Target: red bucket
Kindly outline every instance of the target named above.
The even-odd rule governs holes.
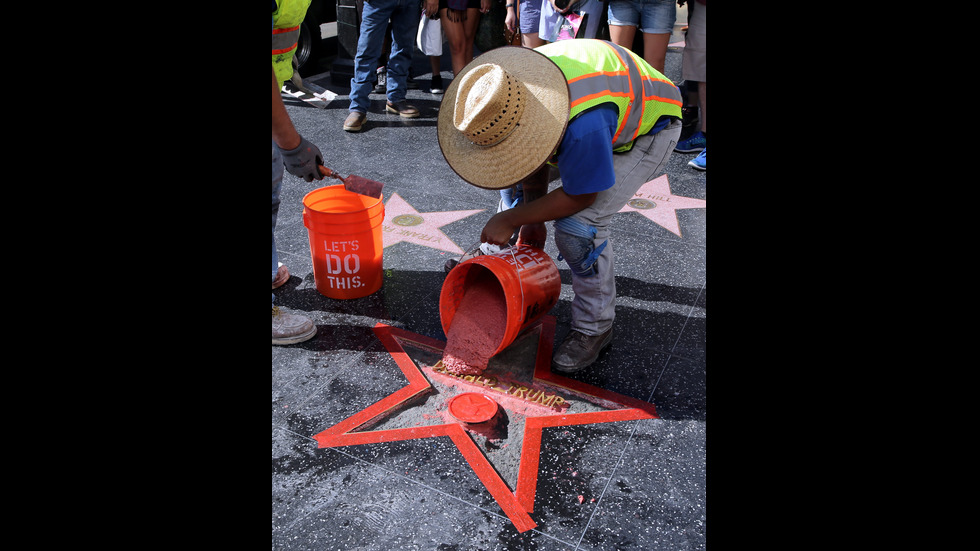
[[[382,198],[375,198],[351,192],[341,184],[313,190],[304,197],[303,222],[308,231],[316,289],[329,298],[342,299],[362,298],[375,292],[381,287],[383,278],[383,247],[382,224],[385,214]]]
[[[441,289],[440,300],[440,317],[444,332],[448,335],[455,315],[468,287],[475,284],[485,284],[488,272],[503,291],[498,295],[505,304],[506,319],[502,338],[493,354],[501,352],[515,340],[519,333],[547,313],[557,303],[561,286],[560,276],[556,265],[549,255],[540,249],[525,244],[502,251],[498,254],[477,256],[459,264],[450,271]]]

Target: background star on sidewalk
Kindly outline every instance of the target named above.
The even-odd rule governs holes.
[[[619,212],[637,212],[681,238],[681,232],[675,210],[694,208],[706,208],[706,200],[673,195],[670,189],[667,175],[665,174],[644,184]]]
[[[486,209],[433,212],[421,213],[396,193],[393,193],[385,206],[385,217],[382,228],[384,248],[402,242],[407,242],[456,254],[464,254],[463,250],[444,234],[439,228],[446,225],[482,211]]]

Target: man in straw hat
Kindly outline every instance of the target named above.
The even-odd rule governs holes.
[[[544,221],[554,220],[556,246],[572,273],[572,328],[555,352],[551,369],[570,374],[591,365],[612,340],[615,300],[614,260],[609,222],[643,184],[660,175],[679,138],[682,97],[677,87],[633,52],[606,41],[587,39],[558,41],[538,48],[502,47],[486,52],[467,65],[447,89],[438,115],[438,140],[448,163],[463,180],[480,188],[501,190],[520,184],[525,202],[495,214],[482,230],[482,242],[506,246],[516,233],[521,243],[542,247],[547,236]],[[562,185],[548,192],[549,165],[557,166]]]

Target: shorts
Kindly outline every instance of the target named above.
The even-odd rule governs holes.
[[[676,17],[676,0],[610,0],[608,10],[608,25],[625,26],[633,26],[639,28],[643,33],[654,34],[672,33]]]
[[[541,0],[521,0],[519,6],[519,29],[522,34],[533,34],[539,32],[539,25],[541,13]]]
[[[467,9],[480,9],[481,5],[480,0],[467,0]],[[439,0],[439,8],[440,10],[444,9],[448,9],[448,0]]]
[[[689,5],[690,15],[687,32],[685,38],[685,44],[682,55],[682,78],[689,81],[706,82],[706,4],[695,3]]]

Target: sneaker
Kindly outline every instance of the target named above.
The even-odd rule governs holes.
[[[701,151],[697,157],[689,162],[688,165],[698,170],[702,171],[706,171],[706,148]]]
[[[366,119],[366,114],[358,111],[351,111],[343,124],[343,130],[350,132],[356,132],[360,131]]]
[[[430,93],[435,94],[442,94],[444,91],[442,79],[441,75],[433,75],[430,85]]]
[[[376,76],[376,85],[374,89],[375,93],[386,93],[386,67],[382,66],[377,69]]]
[[[686,153],[692,153],[704,150],[706,146],[706,138],[700,130],[686,139],[679,141],[674,150],[675,152]]]
[[[300,315],[283,313],[278,307],[272,306],[272,345],[287,345],[299,343],[313,338],[317,331],[316,327],[309,318]]]
[[[601,335],[589,336],[575,330],[570,331],[553,356],[551,367],[553,371],[570,374],[582,370],[595,362],[601,352],[611,344],[613,332],[611,328]]]
[[[408,104],[404,99],[397,102],[386,101],[386,111],[399,115],[404,118],[412,118],[420,116],[417,108]]]

